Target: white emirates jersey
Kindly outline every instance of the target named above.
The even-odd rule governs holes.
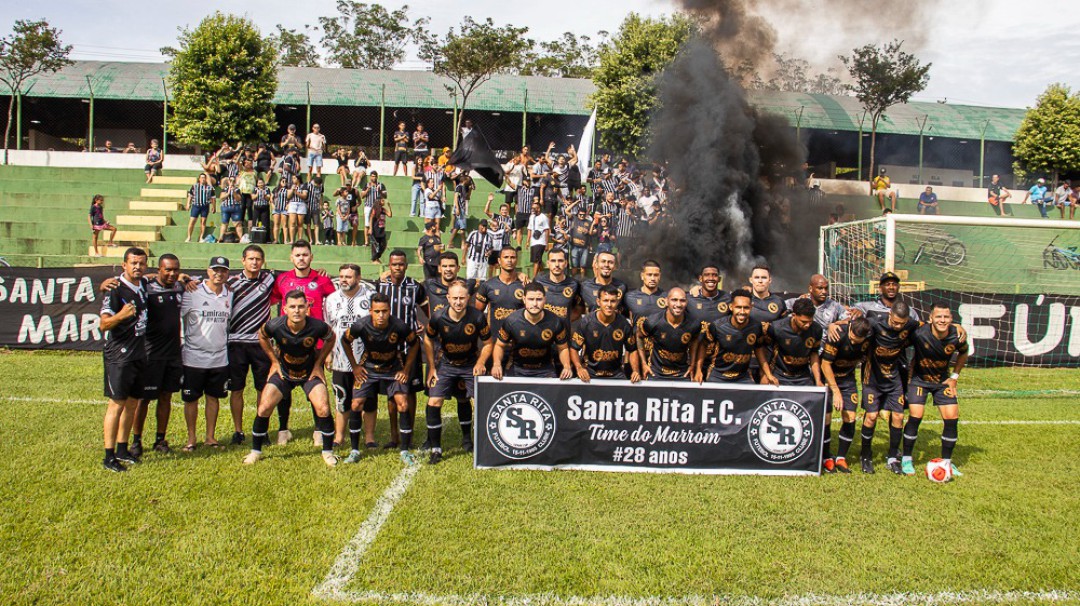
[[[224,286],[220,294],[213,293],[204,281],[193,291],[184,293],[181,309],[184,340],[182,348],[182,361],[185,366],[208,369],[228,366],[227,344],[228,338],[228,328],[232,307],[232,295]]]
[[[339,290],[326,297],[324,304],[325,321],[331,326],[335,333],[336,339],[330,366],[333,371],[344,372],[353,372],[344,351],[342,337],[350,326],[361,318],[369,315],[371,298],[376,293],[375,289],[365,282],[361,282],[358,290],[351,298]],[[364,350],[363,344],[360,339],[355,339],[352,344],[355,359],[359,360]]]

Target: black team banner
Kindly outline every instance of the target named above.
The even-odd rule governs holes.
[[[481,377],[477,379],[474,466],[480,468],[562,469],[712,474],[815,475],[820,473],[826,399],[825,388],[703,384],[661,381],[632,384],[622,381],[570,381]]]
[[[904,297],[916,308],[924,321],[929,320],[932,304],[943,301],[952,309],[954,321],[964,327],[974,350],[969,360],[969,365],[984,367],[1012,366],[1018,365],[1054,367],[1080,367],[1080,297],[1048,294],[1015,294],[1011,295],[972,293],[938,290],[905,293]]]
[[[104,279],[119,276],[119,268],[106,267],[45,269],[27,268],[0,268],[0,347],[35,349],[89,350],[100,351],[103,346],[103,336],[99,327],[101,300],[99,285]]]

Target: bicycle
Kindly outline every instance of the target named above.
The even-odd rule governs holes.
[[[1068,270],[1066,269],[1080,270],[1080,253],[1075,246],[1064,248],[1055,245],[1056,239],[1061,236],[1055,236],[1043,251],[1044,268],[1050,268],[1060,270]]]
[[[956,266],[962,264],[966,257],[966,246],[961,242],[951,237],[929,237],[921,243],[913,259],[912,264],[918,264],[924,256],[930,259],[939,266]]]

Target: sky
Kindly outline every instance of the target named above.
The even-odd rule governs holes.
[[[1074,68],[1080,45],[1069,2],[1046,0],[923,0],[911,3],[912,18],[904,23],[876,22],[865,31],[839,33],[830,25],[842,17],[833,0],[750,0],[758,5],[773,5],[775,11],[763,15],[778,29],[779,49],[812,60],[818,68],[836,67],[835,56],[862,44],[888,41],[916,23],[923,41],[917,48],[904,47],[932,64],[928,88],[913,98],[917,100],[1021,108],[1031,106],[1048,84],[1059,81],[1080,89],[1080,71]],[[179,27],[196,25],[203,16],[227,6],[228,12],[247,15],[267,34],[279,23],[294,29],[317,24],[317,17],[336,14],[335,0],[233,0],[227,4],[205,0],[187,0],[183,2],[131,2],[115,0],[51,0],[46,3],[6,3],[0,26],[5,34],[15,19],[45,19],[62,30],[62,39],[73,46],[72,58],[87,60],[163,62],[157,48],[175,43]],[[548,0],[541,4],[500,0],[453,0],[410,5],[410,15],[429,17],[433,31],[444,32],[467,14],[478,19],[490,17],[498,24],[528,25],[533,40],[555,39],[565,31],[594,37],[600,29],[615,33],[628,11],[656,17],[676,11],[676,3],[668,0],[589,0],[586,11],[581,0]],[[860,0],[856,4],[873,11],[875,0]],[[401,66],[416,69],[422,64],[414,58]],[[400,8],[402,2],[379,2],[391,9]]]

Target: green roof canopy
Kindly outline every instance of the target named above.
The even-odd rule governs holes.
[[[453,108],[454,99],[446,88],[450,81],[431,72],[421,71],[286,67],[279,70],[279,87],[273,102],[280,105],[321,105],[350,106],[379,106],[383,100],[388,107]],[[168,64],[78,61],[58,72],[33,78],[28,96],[39,97],[89,98],[91,84],[95,98],[152,101],[163,101],[165,90],[163,81],[168,75]],[[925,132],[940,137],[979,139],[984,129],[987,141],[1012,141],[1026,110],[918,102],[893,107],[880,122],[879,133],[918,135],[922,119],[927,120]],[[535,113],[588,115],[587,98],[596,89],[590,80],[506,75],[496,75],[474,93],[468,104],[472,110],[520,112],[524,109]],[[855,97],[762,91],[750,91],[748,100],[760,109],[784,116],[793,126],[830,131],[858,131],[863,110]]]

